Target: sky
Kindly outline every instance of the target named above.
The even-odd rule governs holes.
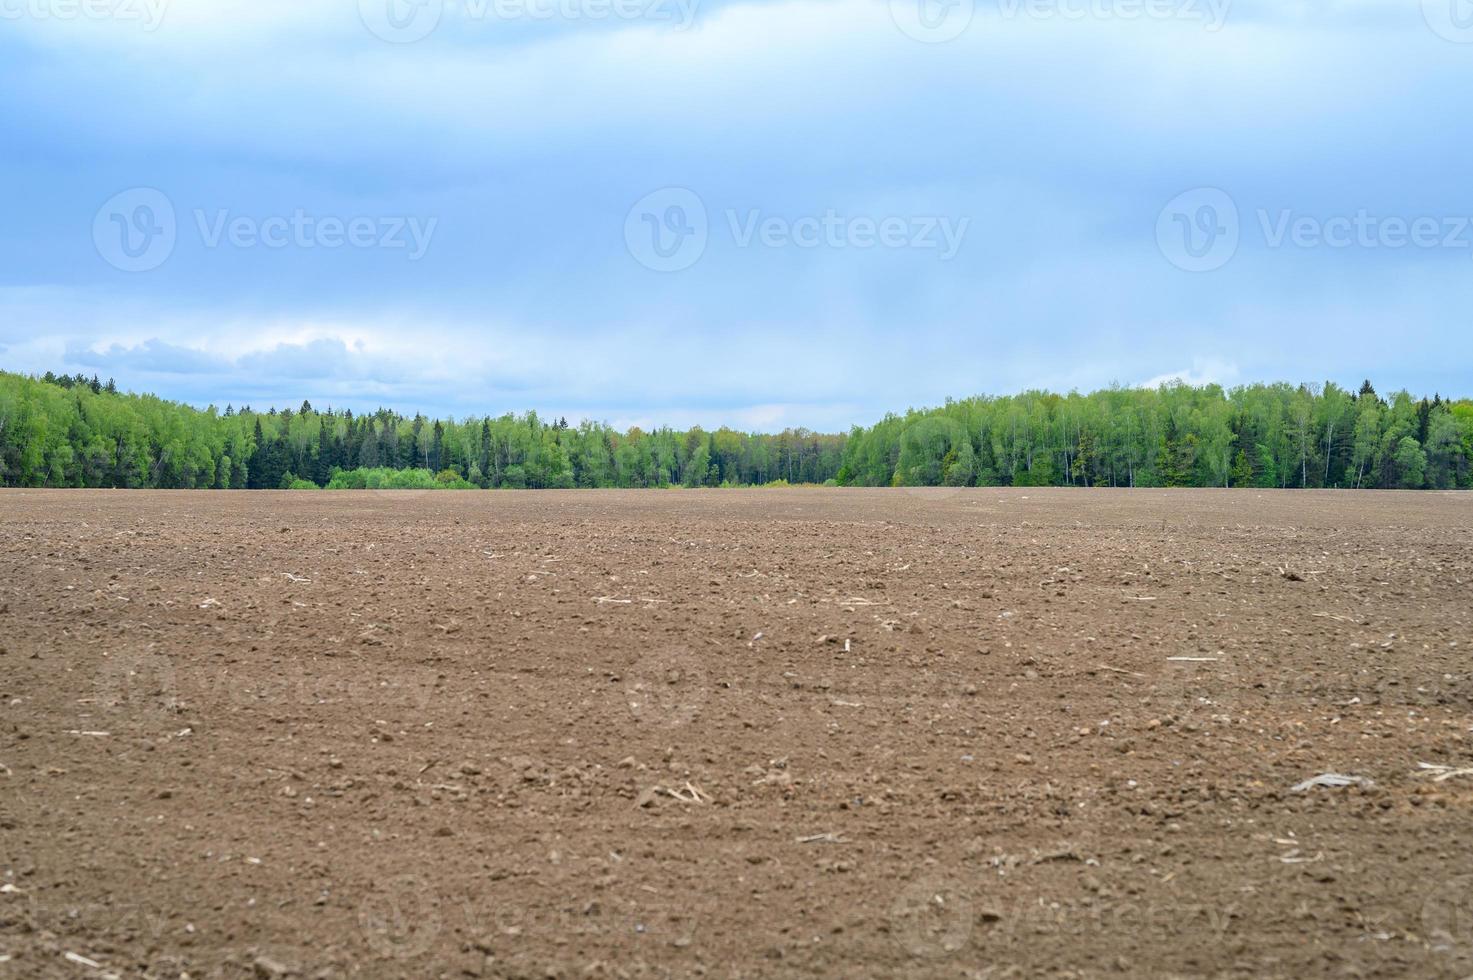
[[[1473,396],[1473,0],[312,0],[0,0],[0,179],[9,192],[0,232],[0,369],[84,373],[194,404],[398,409],[449,417],[522,411],[629,424],[835,431],[951,397],[1163,383],[1325,382]]]

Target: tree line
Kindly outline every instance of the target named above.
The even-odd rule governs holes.
[[[774,434],[747,434],[724,428],[709,432],[700,428],[617,431],[604,423],[543,420],[536,412],[457,420],[409,417],[385,409],[369,414],[315,409],[305,400],[299,409],[196,408],[151,396],[119,392],[112,381],[48,373],[40,378],[0,371],[0,486],[54,487],[271,489],[314,486],[427,486],[502,488],[723,486],[826,482],[837,473],[846,437],[793,428]]]
[[[543,420],[536,412],[444,420],[380,410],[370,414],[313,409],[196,408],[151,396],[120,392],[112,381],[50,373],[37,377],[0,371],[0,486],[264,489],[291,488],[456,488],[699,487],[831,483],[862,486],[1199,486],[1445,489],[1473,487],[1473,400],[1416,399],[1404,390],[1383,399],[1368,381],[1356,391],[1334,385],[1164,386],[1154,389],[1116,387],[1088,394],[1033,391],[1014,396],[968,398],[828,436],[799,428],[772,434],[700,429],[616,430],[604,423]]]
[[[949,402],[939,409],[888,416],[872,428],[854,430],[846,444],[837,482],[858,485],[951,485],[1445,489],[1473,487],[1473,400],[1416,399],[1404,390],[1382,399],[1368,380],[1356,392],[1334,385],[1253,384],[1225,390],[1215,383],[1197,387],[1177,383],[1154,389],[1111,388],[1086,395],[1035,391],[1009,397],[979,397]]]

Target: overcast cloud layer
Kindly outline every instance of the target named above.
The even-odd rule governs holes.
[[[1327,380],[1473,395],[1473,126],[1473,11],[1466,0],[812,0],[454,0],[0,0],[0,176],[10,194],[0,233],[0,367],[113,375],[122,386],[198,403],[313,404],[462,414],[529,409],[614,423],[836,429],[953,396],[1161,381]]]

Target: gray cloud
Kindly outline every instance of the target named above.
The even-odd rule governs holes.
[[[197,350],[168,343],[155,338],[131,347],[115,344],[99,351],[77,343],[68,343],[64,360],[69,364],[110,371],[128,370],[150,373],[180,375],[223,374],[230,370],[230,362]]]

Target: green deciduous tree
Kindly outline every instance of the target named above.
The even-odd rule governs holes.
[[[1473,402],[1418,399],[1399,391],[1383,401],[1368,382],[1355,395],[1335,385],[1164,386],[1157,389],[1112,388],[1088,394],[1029,391],[1015,396],[966,398],[830,436],[796,428],[768,434],[662,428],[622,432],[595,422],[547,424],[534,412],[458,420],[406,417],[384,409],[367,415],[318,410],[307,400],[288,410],[200,409],[126,392],[81,375],[26,376],[0,372],[0,486],[275,489],[284,485],[398,485],[555,488],[750,485],[778,481],[858,485],[1175,486],[1303,486],[1468,488],[1473,482]]]

